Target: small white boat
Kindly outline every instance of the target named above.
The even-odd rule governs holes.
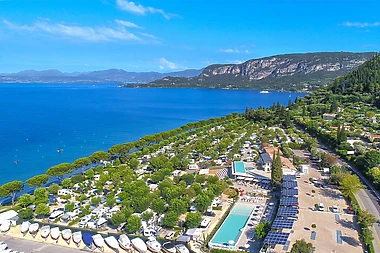
[[[128,251],[132,249],[133,245],[132,245],[130,240],[126,234],[123,234],[119,236],[118,242],[120,247],[125,250]]]
[[[107,237],[104,239],[106,244],[112,249],[118,249],[119,247],[119,246],[118,242],[114,236],[111,236]]]
[[[7,220],[3,221],[0,227],[0,232],[5,233],[7,233],[10,229],[11,225],[11,221]]]
[[[189,253],[189,252],[188,248],[184,245],[183,244],[179,244],[174,247],[176,248],[178,253]]]
[[[49,236],[50,232],[50,226],[48,225],[46,225],[42,227],[41,230],[41,237],[45,239]]]
[[[62,238],[68,242],[69,244],[69,239],[70,241],[72,235],[72,231],[70,229],[67,229],[63,230],[61,234],[62,234]]]
[[[137,237],[137,238],[132,239],[131,242],[133,246],[138,252],[142,253],[146,253],[147,251],[147,247],[145,243],[142,239]]]
[[[262,94],[268,94],[269,92],[270,91],[264,90],[259,92]]]
[[[6,250],[8,246],[6,245],[8,244],[2,243],[4,244],[0,244],[0,251]]]
[[[31,224],[29,221],[25,221],[21,224],[21,228],[20,229],[22,234],[26,234],[24,233],[28,232],[29,228]]]
[[[149,237],[147,242],[146,243],[148,249],[152,252],[157,253],[161,251],[161,244],[156,240],[157,239],[153,237]]]
[[[105,247],[104,246],[104,241],[103,237],[99,234],[95,234],[97,235],[93,235],[92,238],[94,243],[96,247],[101,248]]]
[[[34,223],[30,225],[29,228],[29,233],[34,237],[35,237],[39,229],[39,225],[38,223]]]
[[[162,245],[162,250],[167,253],[176,253],[176,250],[175,245],[171,242],[167,242]]]
[[[72,235],[72,239],[74,243],[78,246],[79,246],[79,243],[80,245],[82,239],[82,235],[81,231],[76,231],[78,232],[74,232]]]
[[[60,233],[59,227],[53,227],[55,228],[51,228],[50,234],[52,239],[57,241],[59,239]]]

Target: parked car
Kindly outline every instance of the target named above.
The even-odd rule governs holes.
[[[165,237],[165,239],[171,240],[175,235],[175,232],[169,232]]]
[[[335,213],[339,213],[339,210],[337,206],[332,206],[331,209],[332,212]]]

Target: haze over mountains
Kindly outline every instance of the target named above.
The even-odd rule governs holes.
[[[178,77],[183,77],[185,78],[197,76],[201,73],[203,69],[195,70],[197,69],[190,69],[181,71],[165,73],[153,72],[130,72],[120,69],[112,69],[87,72],[62,72],[56,69],[50,69],[41,71],[33,70],[26,70],[15,73],[5,74],[0,74],[0,81],[5,82],[30,82],[63,83],[87,83],[94,82],[101,83],[105,82],[122,83],[146,83],[169,76]]]

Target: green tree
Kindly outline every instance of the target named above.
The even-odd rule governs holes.
[[[107,161],[111,158],[110,157],[109,153],[102,151],[96,151],[98,152],[94,152],[89,158],[90,159],[92,163],[97,163],[101,161]]]
[[[270,231],[271,227],[270,223],[268,222],[260,222],[256,227],[254,232],[256,237],[260,239],[261,239],[265,238],[269,231]]]
[[[36,208],[35,213],[38,216],[45,216],[50,214],[50,210],[49,206],[45,205],[47,204],[39,203],[41,204],[38,204]]]
[[[93,179],[95,175],[95,173],[93,169],[90,169],[86,170],[84,174],[85,174],[85,176],[89,179]],[[100,167],[103,169],[103,168],[101,165]]]
[[[205,183],[206,179],[205,175],[201,174],[197,174],[195,177],[195,182],[201,184]]]
[[[139,160],[135,158],[133,158],[129,161],[129,165],[131,169],[137,169],[139,164],[140,164]]]
[[[195,179],[193,174],[187,173],[183,175],[182,174],[181,179],[185,181],[187,185],[191,185],[194,181]]]
[[[364,227],[368,227],[372,226],[376,221],[377,223],[377,218],[372,214],[370,213],[366,210],[362,210],[362,211],[358,213],[358,224],[362,225]]]
[[[167,213],[166,213],[162,221],[163,225],[167,227],[173,227],[177,225],[178,224],[178,220],[179,216],[176,212],[170,211]]]
[[[65,204],[65,208],[68,212],[72,212],[73,211],[75,206],[73,202],[70,202]]]
[[[116,200],[114,195],[113,194],[109,194],[106,199],[106,204],[108,207],[112,207],[116,204]]]
[[[296,241],[293,245],[291,250],[290,253],[309,253],[314,251],[315,249],[312,244],[313,243],[308,243],[303,239],[301,240],[296,240]]]
[[[175,212],[179,215],[179,214],[183,214],[186,213],[187,209],[187,204],[184,200],[180,199],[172,199],[170,202],[169,206],[169,210]]]
[[[14,205],[16,194],[22,190],[24,186],[24,184],[22,181],[16,180],[11,182],[10,182],[0,186],[0,197],[11,197],[12,201],[12,207],[14,207]]]
[[[98,196],[96,197],[91,198],[91,204],[95,205],[95,206],[99,205],[99,204],[101,201],[101,197]]]
[[[365,227],[362,229],[362,233],[360,233],[360,236],[359,234],[361,240],[366,244],[364,245],[370,245],[374,239],[372,231],[367,227]]]
[[[140,217],[139,217],[136,215],[132,215],[128,218],[126,228],[130,233],[134,233],[141,229],[142,223]]]
[[[149,221],[153,216],[154,215],[153,212],[149,211],[146,211],[141,214],[141,218],[146,221]]]
[[[199,227],[200,224],[202,219],[202,216],[200,212],[195,212],[197,213],[188,213],[186,217],[186,218],[185,226],[188,228],[195,228]]]
[[[161,214],[165,212],[166,209],[165,204],[166,204],[165,200],[164,200],[160,198],[156,198],[152,200],[151,206],[152,210],[156,212]]]
[[[49,193],[53,194],[57,194],[60,189],[60,186],[57,184],[52,184],[47,188],[49,189],[47,189]]]
[[[48,193],[46,189],[44,188],[36,188],[33,194],[35,198],[34,204],[36,205],[41,204],[46,204],[48,201]]]
[[[273,159],[271,171],[271,181],[272,185],[277,186],[279,186],[281,183],[282,177],[283,175],[281,158],[280,153],[279,149],[277,155],[274,151],[273,158]]]
[[[359,190],[364,189],[364,188],[360,180],[356,175],[346,174],[343,178],[340,184],[339,188],[343,195],[347,197],[352,196],[352,195],[357,193]]]
[[[67,189],[67,188],[71,188],[72,184],[72,182],[71,178],[68,178],[64,179],[61,183],[62,186]]]
[[[49,176],[45,174],[40,174],[42,175],[37,175],[25,181],[29,187],[40,187],[45,184],[46,184],[49,178]]]
[[[50,168],[46,171],[46,174],[49,176],[54,176],[58,178],[61,181],[64,175],[72,172],[72,167],[70,163],[62,163],[57,165],[56,165]]]
[[[83,168],[81,167],[87,166],[91,164],[91,160],[87,157],[82,157],[84,158],[80,158],[76,160],[72,163],[72,167],[76,169]]]
[[[31,219],[33,216],[33,210],[31,208],[27,208],[25,209],[21,209],[18,213],[19,218],[24,219]]]
[[[112,215],[110,219],[111,223],[115,226],[118,226],[123,223],[127,220],[123,212],[120,211]]]
[[[21,196],[20,196],[18,200],[17,201],[18,204],[24,208],[29,205],[33,203],[35,199],[35,197],[29,194],[25,194]]]

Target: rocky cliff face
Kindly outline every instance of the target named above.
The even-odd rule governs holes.
[[[337,77],[347,73],[373,57],[376,53],[363,53],[329,52],[326,53],[288,54],[249,60],[240,64],[211,65],[205,68],[201,74],[197,77],[189,78],[178,78],[170,77],[150,83],[148,86],[163,87],[192,87],[249,88],[259,88],[290,89],[295,86],[298,89],[310,89],[310,86],[320,86],[325,84]]]
[[[212,65],[206,68],[199,77],[207,77],[219,75],[231,75],[235,76],[248,77],[249,80],[259,80],[270,77],[281,77],[290,76],[299,73],[308,74],[320,71],[334,72],[342,70],[349,71],[356,68],[374,55],[371,53],[312,53],[314,54],[292,55],[283,55],[250,60],[241,64],[221,65]]]

